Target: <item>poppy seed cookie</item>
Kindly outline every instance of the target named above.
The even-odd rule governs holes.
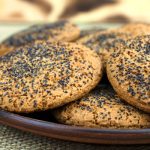
[[[92,29],[82,30],[81,29],[80,36],[77,40],[78,40],[84,37],[85,36],[87,36],[94,33],[99,32],[104,30],[105,29],[101,29],[95,28],[97,29],[94,28],[90,28]]]
[[[128,24],[127,24],[119,28],[118,29],[119,32],[124,32],[130,34],[134,37],[142,35],[146,35],[150,34],[150,24],[142,23],[130,23]]]
[[[107,31],[103,31],[94,33],[84,37],[78,40],[77,42],[82,44],[85,45],[93,50],[95,50],[98,54],[102,55],[102,57],[104,65],[105,67],[107,60],[108,60],[110,55],[115,49],[114,49],[117,45],[122,44],[124,44],[127,39],[131,38],[132,37],[128,34],[109,30]]]
[[[15,48],[11,47],[7,47],[2,44],[0,44],[0,56],[4,55],[13,50]]]
[[[65,104],[66,103],[73,101],[83,96],[96,86],[100,79],[102,75],[101,70],[101,61],[99,57],[96,53],[85,47],[72,43],[63,43],[57,42],[53,43],[47,42],[37,42],[31,45],[23,47],[17,50],[11,52],[1,57],[0,58],[0,108],[10,111],[17,112],[31,112],[41,110],[51,109]]]
[[[9,37],[1,43],[5,46],[8,47],[16,47],[24,45],[31,43],[32,43],[37,40],[49,40],[50,42],[55,41],[64,41],[66,42],[74,40],[78,38],[80,34],[80,32],[79,28],[75,25],[67,21],[61,21],[53,23],[34,25],[28,28],[13,35]]]
[[[137,37],[135,39],[127,41],[125,46],[120,50],[117,51],[112,54],[107,64],[107,74],[108,78],[112,85],[115,90],[120,97],[132,105],[135,106],[140,109],[147,112],[150,112],[150,35]]]
[[[105,128],[143,128],[150,127],[150,116],[147,114],[122,101],[115,93],[113,90],[108,87],[103,87],[95,89],[86,96],[77,101],[73,102],[55,110],[54,111],[53,113],[58,122],[65,124],[71,125],[88,127]]]

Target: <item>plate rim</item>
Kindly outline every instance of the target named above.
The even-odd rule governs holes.
[[[45,121],[28,117],[22,116],[18,114],[13,113],[2,110],[0,110],[0,123],[6,125],[25,131],[29,132],[48,137],[58,139],[71,141],[88,143],[103,144],[149,144],[150,142],[150,128],[142,129],[106,129],[90,128],[80,127],[65,125],[57,123]]]

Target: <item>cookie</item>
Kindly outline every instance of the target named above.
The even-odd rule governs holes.
[[[54,111],[53,113],[58,122],[69,125],[88,127],[103,128],[143,128],[150,127],[150,116],[147,114],[122,101],[110,87],[100,87],[102,88],[97,88],[95,89],[86,96],[77,101],[73,102],[55,110]]]
[[[11,36],[7,38],[7,39],[2,42],[2,46],[3,45],[7,47],[16,47],[28,44],[33,42],[37,40],[49,40],[50,42],[55,41],[66,41],[64,42],[72,41],[78,38],[80,34],[80,32],[79,28],[75,25],[67,21],[60,21],[60,22],[44,24],[34,25],[26,29]]]
[[[150,34],[150,24],[142,23],[130,23],[128,24],[127,24],[118,29],[119,32],[123,32],[128,33],[135,37],[138,36],[142,35],[146,35]]]
[[[113,53],[108,61],[106,69],[107,69],[107,76],[113,87],[119,96],[130,104],[144,111],[149,112],[150,112],[150,35],[140,36],[126,42],[126,46],[124,46],[122,50],[119,50]]]
[[[85,45],[93,50],[94,50],[100,55],[102,55],[103,63],[105,68],[106,63],[109,58],[110,54],[114,51],[114,47],[115,47],[119,44],[124,44],[124,43],[127,39],[131,38],[130,34],[129,34],[118,32],[107,30],[109,31],[103,31],[91,34],[82,38],[78,40],[78,43],[80,43],[84,45]]]
[[[97,54],[89,49],[83,46],[72,43],[48,42],[40,42],[42,41],[29,45],[31,46],[25,46],[19,49],[12,51],[5,55],[0,57],[0,108],[10,111],[15,112],[31,112],[50,109],[63,105],[67,103],[78,99],[86,94],[97,85],[100,80],[102,75],[101,68],[101,60]]]
[[[81,29],[80,36],[77,40],[77,41],[85,36],[95,33],[101,31],[105,30],[103,29],[99,29],[95,28],[97,29],[93,28],[92,29],[82,30]]]
[[[11,47],[7,47],[3,45],[0,44],[0,56],[4,55],[13,50],[15,48]]]

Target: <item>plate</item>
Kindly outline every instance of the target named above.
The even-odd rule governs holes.
[[[52,116],[50,111],[31,113],[33,114],[17,114],[8,112],[1,110],[0,111],[0,123],[6,125],[25,131],[31,132],[40,135],[48,137],[53,138],[71,141],[82,142],[86,143],[107,144],[149,144],[150,142],[150,129],[138,129],[134,130],[130,129],[104,129],[90,128],[78,127],[60,124],[56,122],[56,121]],[[1,29],[0,32],[3,36],[4,37],[0,37],[0,41],[4,39],[4,38],[17,31],[27,27],[28,25],[18,25],[14,26],[10,25],[6,25],[0,24]],[[90,25],[79,25],[81,29],[100,28],[113,28],[119,26],[118,24],[111,25],[109,24],[98,24],[92,25],[94,24]]]
[[[107,144],[149,144],[150,142],[150,129],[138,129],[134,130],[130,129],[104,129],[88,128],[71,126],[67,125],[63,125],[56,122],[51,116],[52,116],[50,111],[46,111],[41,113],[23,114],[20,115],[0,110],[0,123],[19,129],[30,132],[40,135],[48,137],[53,138],[71,141],[82,142],[86,143]]]

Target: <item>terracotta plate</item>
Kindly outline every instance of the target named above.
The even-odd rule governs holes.
[[[51,117],[51,113],[50,111],[46,112],[29,114],[28,115],[24,114],[20,115],[0,110],[0,123],[26,131],[45,136],[49,137],[54,138],[72,141],[102,144],[146,144],[150,143],[150,129],[143,129],[131,130],[133,129],[128,130],[122,129],[124,130],[110,129],[101,129],[91,128],[75,127],[56,123],[54,119]]]
[[[56,122],[54,118],[53,119],[50,111],[40,112],[41,113],[24,114],[19,114],[11,113],[4,111],[0,110],[0,123],[26,131],[45,136],[52,138],[54,138],[72,141],[91,143],[104,144],[150,144],[150,129],[125,130],[125,129],[121,130],[113,129],[104,129],[86,128],[63,125]],[[103,24],[99,25],[99,24],[94,26],[88,25],[79,25],[82,29],[99,28],[109,28],[113,26],[114,27],[119,26],[117,25]],[[7,30],[16,31],[11,24],[10,26],[6,25],[8,26],[3,26],[5,32],[1,33],[7,37],[8,35],[7,33],[11,34],[12,33]],[[18,25],[16,28],[20,27],[21,29],[26,27],[27,25],[22,26]],[[0,38],[1,42],[2,38]]]

